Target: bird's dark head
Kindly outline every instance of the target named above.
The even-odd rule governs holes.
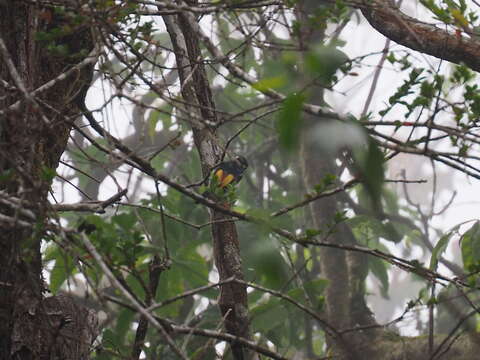
[[[242,167],[243,171],[244,170],[248,167],[248,163],[245,157],[241,156],[237,156],[235,159],[235,161],[238,165]]]

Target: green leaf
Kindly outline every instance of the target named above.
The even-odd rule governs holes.
[[[392,64],[393,64],[398,61],[397,60],[393,52],[390,52],[386,58],[386,60],[390,62]]]
[[[270,89],[276,89],[280,88],[284,86],[286,82],[286,78],[283,76],[277,76],[273,77],[265,78],[252,85],[253,88],[257,90],[262,92],[266,91]]]
[[[302,94],[298,94],[294,93],[289,95],[285,100],[277,122],[277,127],[279,135],[280,144],[286,149],[291,151],[297,146],[301,128],[302,120],[301,116],[303,104],[305,100],[305,96]]]
[[[398,196],[391,188],[385,187],[382,192],[383,198],[385,202],[386,210],[389,214],[397,215],[399,213]]]
[[[348,220],[347,212],[346,210],[342,210],[340,211],[336,211],[336,212],[333,219],[334,223],[334,224],[338,224],[343,222],[347,220]]]
[[[382,213],[381,202],[382,191],[384,180],[384,155],[373,139],[369,137],[367,148],[363,149],[354,153],[356,159],[356,163],[359,168],[363,181],[362,184],[371,201],[373,211],[377,213]]]
[[[119,341],[119,339],[115,333],[113,331],[109,329],[105,329],[102,333],[102,344],[105,348],[110,349],[114,349],[116,350],[122,347],[122,345]]]
[[[49,182],[51,182],[56,175],[56,170],[48,167],[46,166],[42,166],[41,169],[41,178],[46,181]]]
[[[382,116],[386,114],[397,104],[409,105],[404,101],[402,101],[405,97],[413,93],[414,86],[419,84],[424,78],[420,76],[424,70],[419,68],[413,68],[409,74],[409,78],[398,88],[394,95],[389,98],[389,102],[390,106],[383,110],[378,113]]]
[[[306,229],[305,232],[305,236],[308,238],[312,238],[318,235],[322,234],[322,232],[321,230],[313,229]]]
[[[193,288],[202,286],[208,281],[208,277],[209,269],[207,262],[198,254],[197,249],[198,243],[195,242],[182,247],[176,255],[177,259],[176,265],[181,274],[186,284]]]
[[[474,225],[466,232],[465,232],[461,238],[461,244],[462,258],[465,268],[470,272],[477,272],[480,268],[480,222],[476,221]]]
[[[156,131],[156,127],[158,122],[160,118],[159,114],[161,114],[157,111],[152,111],[149,117],[148,122],[148,134],[151,139],[153,139],[155,135]]]
[[[48,32],[40,31],[39,31],[35,33],[35,40],[38,41],[51,41],[52,37],[51,36]]]
[[[442,236],[435,246],[432,252],[429,268],[431,270],[436,270],[438,263],[438,261],[441,256],[446,249],[453,234],[458,228],[458,226],[452,230]]]
[[[70,257],[65,254],[58,252],[58,256],[56,259],[55,264],[50,274],[50,287],[49,285],[50,291],[54,294],[56,294],[60,288],[69,276],[71,276],[76,269]]]
[[[138,220],[136,216],[134,214],[130,213],[123,213],[115,215],[111,219],[112,223],[114,223],[118,225],[123,229],[129,231],[134,227]]]
[[[450,9],[450,12],[453,18],[455,19],[456,23],[462,27],[469,27],[469,23],[468,21],[459,9]]]
[[[123,340],[130,329],[131,329],[133,321],[135,317],[136,313],[134,311],[125,308],[120,310],[118,315],[116,317],[115,334],[117,339],[121,341],[123,341]]]
[[[332,46],[322,46],[324,45],[316,47],[306,55],[305,61],[307,70],[311,72],[314,76],[318,77],[323,86],[330,85],[335,78],[334,75],[342,66],[348,65],[349,58],[345,53]]]
[[[252,309],[251,314],[252,321],[255,331],[266,332],[284,324],[285,318],[287,317],[287,313],[284,307],[280,305],[278,299],[274,298],[264,304],[262,304]]]
[[[5,183],[9,181],[13,178],[14,172],[14,170],[12,169],[7,169],[0,173],[0,183]]]
[[[382,297],[388,298],[389,281],[388,272],[388,267],[387,263],[379,258],[375,257],[369,257],[368,264],[369,262],[369,268],[373,275],[379,280],[381,285],[380,289]]]
[[[404,234],[400,231],[398,230],[399,226],[394,226],[397,225],[393,222],[391,221],[387,221],[383,223],[382,222],[385,234],[383,237],[387,240],[391,241],[395,243],[399,243],[403,238]]]
[[[337,178],[334,174],[327,173],[320,181],[319,183],[314,186],[315,191],[318,193],[320,193],[326,190],[333,185],[334,185]]]
[[[280,254],[279,250],[271,240],[267,241],[256,242],[252,244],[244,252],[249,255],[246,262],[247,268],[254,269],[254,275],[257,280],[266,286],[275,289],[281,288],[288,281],[288,268],[283,257]]]
[[[299,302],[304,303],[305,301],[305,293],[309,295],[310,300],[317,310],[320,310],[322,307],[324,302],[324,298],[322,295],[328,284],[328,280],[320,278],[315,280],[309,281],[304,283],[302,287],[298,287],[290,290],[287,293],[288,296]]]

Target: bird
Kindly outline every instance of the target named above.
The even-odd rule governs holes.
[[[216,182],[220,188],[224,189],[229,185],[238,183],[242,178],[245,171],[248,167],[248,163],[245,157],[241,156],[237,156],[237,157],[230,161],[221,162],[219,165],[215,166],[213,170],[213,174],[216,178]]]

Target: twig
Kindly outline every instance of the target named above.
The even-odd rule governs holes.
[[[471,317],[477,314],[477,310],[473,310],[470,312],[461,319],[459,321],[456,325],[450,332],[443,340],[431,355],[428,360],[433,360],[438,356],[436,356],[453,336],[458,329],[460,328],[463,323]]]
[[[232,282],[234,279],[234,277],[231,277],[223,281],[220,281],[216,283],[199,287],[198,288],[183,292],[183,293],[178,295],[174,297],[163,301],[159,303],[152,304],[152,305],[145,310],[149,311],[152,311],[182,299],[186,297],[192,296],[198,293],[203,292],[212,288]]]
[[[79,71],[84,67],[93,64],[97,62],[99,53],[98,49],[93,49],[90,53],[84,60],[68,69],[68,70],[60,74],[51,80],[32,91],[29,95],[31,96],[35,96],[49,89],[55,85],[59,82],[64,80],[68,78],[72,74]],[[2,115],[8,111],[16,111],[20,110],[21,102],[20,100],[5,108],[5,110],[0,110],[0,115]]]
[[[7,47],[2,37],[0,35],[0,52],[9,72],[12,79],[14,83],[17,88],[22,94],[27,101],[33,108],[38,113],[42,114],[41,110],[38,104],[33,97],[28,91],[25,86],[19,73],[16,68],[10,55]],[[43,114],[41,119],[47,124],[49,123],[48,118],[47,120]]]
[[[340,337],[340,333],[324,319],[319,316],[312,310],[285,294],[281,292],[263,287],[254,283],[236,279],[232,281],[246,286],[251,287],[264,292],[271,294],[284,300],[290,303],[305,312],[313,318],[317,320],[324,330],[329,335],[336,338]]]
[[[253,350],[260,354],[262,354],[271,358],[279,360],[288,360],[288,359],[270,350],[260,346],[250,340],[227,333],[220,332],[209,330],[189,327],[181,325],[177,325],[170,321],[153,316],[155,319],[171,332],[180,334],[195,335],[222,340],[229,342],[237,342],[244,346]],[[104,295],[105,298],[121,306],[133,311],[137,311],[139,310],[135,307],[111,296]]]
[[[58,174],[55,175],[61,180],[65,182],[71,186],[75,189],[85,197],[91,200],[90,196],[79,187],[70,180],[63,176]],[[50,192],[53,197],[53,192]],[[54,200],[56,201],[55,197]]]
[[[308,204],[321,198],[331,196],[340,192],[344,191],[360,182],[360,178],[353,178],[340,186],[333,189],[327,190],[319,193],[306,195],[306,199],[302,201],[292,205],[283,208],[271,214],[272,217],[276,217],[284,214],[297,208],[302,207]]]
[[[161,332],[162,335],[166,340],[168,344],[177,355],[182,359],[187,360],[187,358],[177,346],[171,337],[162,325],[155,319],[153,315],[148,312],[122,285],[113,274],[93,245],[85,234],[82,232],[80,238],[88,251],[96,261],[105,275],[116,289],[121,292],[126,299],[132,304],[136,311],[145,316],[152,325]]]
[[[172,325],[173,331],[176,333],[192,334],[227,341],[231,343],[237,343],[243,346],[251,349],[260,354],[262,354],[276,360],[289,360],[279,354],[260,346],[253,342],[244,338],[225,333],[204,329],[194,328],[183,326],[176,325]]]
[[[176,216],[166,213],[165,212],[165,216],[168,218],[178,222],[196,229],[201,229],[207,226],[217,223],[227,222],[238,221],[238,219],[228,219],[212,221],[209,221],[205,223],[201,224],[194,224],[187,221]],[[160,210],[143,205],[126,203],[120,202],[119,205],[132,207],[144,209],[153,212],[160,214]]]
[[[377,249],[373,249],[366,247],[350,245],[339,244],[322,241],[318,241],[307,239],[297,239],[298,244],[308,245],[321,246],[339,249],[340,250],[359,252],[374,256],[384,260],[397,267],[420,276],[430,281],[434,281],[443,285],[442,281],[450,283],[456,286],[459,285],[465,287],[470,287],[468,284],[457,278],[450,278],[422,266],[416,261],[411,261],[389,254]]]
[[[150,155],[148,159],[149,161],[156,157],[159,153],[163,152],[166,148],[176,141],[180,137],[182,133],[179,131],[176,135],[165,144],[157,150],[152,154]]]
[[[91,175],[75,166],[65,161],[61,160],[59,160],[59,163],[70,168],[79,173],[87,177],[93,181],[97,183],[100,183],[100,181]]]
[[[156,296],[158,285],[160,278],[161,273],[165,268],[161,263],[158,255],[154,255],[150,262],[149,267],[149,282],[145,297],[145,302],[146,306],[150,305]],[[139,359],[142,351],[142,347],[145,341],[146,335],[148,330],[149,320],[145,316],[141,316],[138,326],[136,331],[134,344],[132,350],[132,360]]]
[[[86,202],[82,202],[74,204],[53,204],[52,208],[57,211],[68,211],[91,212],[104,213],[106,208],[111,205],[119,201],[122,197],[126,195],[128,189],[125,189],[115,194],[109,198],[103,201]]]
[[[223,161],[223,160],[228,148],[235,138],[236,138],[242,133],[249,127],[253,124],[255,123],[262,118],[271,114],[277,111],[277,109],[273,109],[266,112],[247,122],[248,123],[241,128],[234,134],[230,137],[230,139],[226,142],[223,153],[220,160]]]
[[[364,118],[367,113],[372,99],[377,86],[378,81],[380,74],[383,69],[383,65],[387,57],[387,55],[390,45],[391,40],[388,37],[385,43],[383,51],[382,56],[377,65],[369,92],[361,114],[361,118]]]
[[[405,184],[412,183],[425,183],[429,182],[425,179],[414,180],[400,179],[385,179],[384,182],[393,183],[407,183]]]
[[[436,284],[432,282],[431,287],[430,302],[428,305],[429,318],[428,323],[428,351],[429,355],[433,355],[434,345],[434,329],[435,323],[434,314],[434,310],[435,304],[434,306],[433,300],[435,297],[435,288]]]

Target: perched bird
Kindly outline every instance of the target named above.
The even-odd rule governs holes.
[[[234,184],[239,182],[248,166],[248,163],[244,156],[237,156],[234,160],[223,162],[218,165],[213,169],[213,173],[216,178],[218,186],[221,188],[225,188],[228,184]]]

